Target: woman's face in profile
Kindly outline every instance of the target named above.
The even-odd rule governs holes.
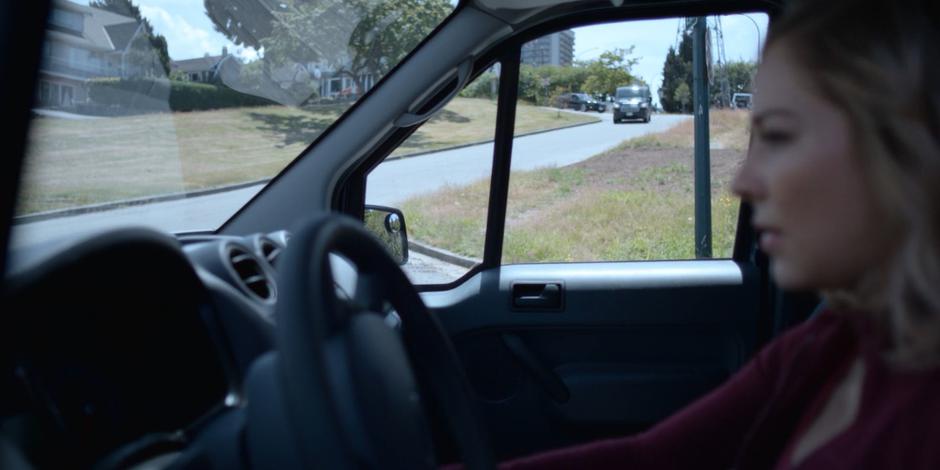
[[[751,142],[747,157],[732,185],[732,191],[751,203],[754,209],[753,224],[760,233],[760,246],[771,258],[771,271],[778,285],[786,289],[835,289],[852,287],[865,272],[879,265],[888,249],[888,227],[865,176],[854,145],[849,121],[840,109],[822,97],[813,85],[812,78],[795,64],[784,39],[767,50],[755,80],[755,100],[752,116]]]

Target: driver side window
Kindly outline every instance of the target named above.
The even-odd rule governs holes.
[[[522,45],[504,233],[487,233],[486,214],[489,203],[499,66],[495,66],[472,82],[442,113],[423,126],[368,177],[367,203],[391,205],[403,209],[414,260],[404,267],[418,285],[451,283],[481,260],[486,237],[503,237],[501,264],[572,262],[672,260],[731,257],[740,203],[727,186],[745,156],[749,133],[749,108],[732,97],[748,96],[767,19],[765,14],[707,17],[708,80],[706,102],[710,104],[708,154],[711,190],[702,195],[710,207],[709,251],[696,246],[696,203],[693,105],[696,101],[692,77],[693,19],[666,19],[602,24],[555,32]],[[676,36],[661,33],[666,30],[677,31]]]
[[[433,118],[424,124],[367,176],[366,205],[390,206],[401,209],[407,225],[409,252],[408,262],[402,267],[415,284],[446,284],[456,280],[482,261],[487,232],[486,227],[493,159],[500,67],[499,62],[479,76]],[[589,117],[570,114],[558,114],[553,110],[527,103],[516,108],[516,131],[529,134],[548,133],[559,129],[591,122]]]

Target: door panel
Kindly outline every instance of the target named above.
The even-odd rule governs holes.
[[[660,420],[722,382],[743,364],[755,348],[758,304],[757,270],[730,260],[516,265],[481,272],[453,290],[422,294],[453,338],[486,419],[496,452],[504,458],[599,437],[639,431]],[[562,309],[521,309],[513,305],[512,286],[519,283],[548,283],[562,285]]]

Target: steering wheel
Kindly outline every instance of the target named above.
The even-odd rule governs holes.
[[[495,469],[493,457],[474,409],[467,381],[450,340],[409,281],[378,241],[352,218],[329,214],[316,217],[294,232],[289,245],[279,261],[280,270],[276,334],[278,349],[273,380],[279,383],[281,401],[294,451],[304,468],[390,468],[427,469],[436,468],[425,398],[420,391],[428,392],[447,421],[467,469]],[[338,255],[356,268],[356,290],[346,299],[338,295],[331,264]],[[401,318],[401,332],[387,324],[383,312],[389,304]]]

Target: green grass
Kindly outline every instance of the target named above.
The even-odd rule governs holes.
[[[209,188],[269,178],[275,175],[297,156],[342,113],[345,108],[333,105],[303,109],[275,106],[178,113],[163,113],[89,120],[73,120],[39,117],[33,120],[23,185],[17,215],[125,199]],[[489,100],[456,98],[439,115],[420,128],[396,154],[402,154],[443,148],[494,138],[496,104]],[[596,120],[592,117],[521,105],[519,109],[520,132],[548,129]]]
[[[637,179],[627,183],[624,189],[585,190],[570,198],[561,198],[559,193],[543,195],[545,202],[552,203],[552,209],[507,229],[504,241],[503,263],[543,262],[686,259],[694,258],[694,206],[691,189],[678,191],[660,191],[644,185]],[[713,193],[713,250],[716,257],[730,257],[737,212],[737,200]]]
[[[489,180],[482,180],[467,186],[448,186],[428,196],[413,198],[403,204],[401,208],[408,225],[409,237],[417,239],[434,246],[445,248],[453,252],[477,258],[482,258],[482,249],[485,237],[486,211],[489,192]]]
[[[721,148],[741,151],[745,151],[748,143],[750,113],[742,110],[712,109],[709,113],[709,131],[711,143]],[[684,149],[692,149],[694,145],[694,121],[690,119],[680,123],[668,130],[628,140],[615,150],[634,149],[655,149],[659,148]]]

